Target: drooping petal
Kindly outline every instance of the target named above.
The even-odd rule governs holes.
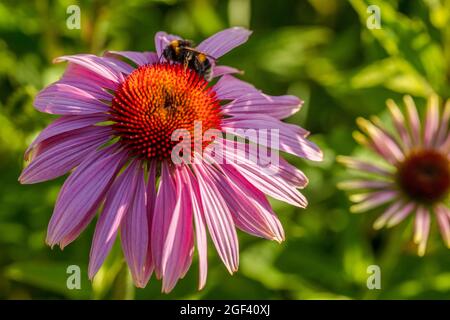
[[[134,282],[137,287],[145,287],[149,279],[149,272],[145,269],[148,267],[147,260],[149,231],[147,217],[147,198],[146,189],[147,187],[145,182],[144,171],[141,163],[134,169],[136,172],[136,187],[134,197],[128,212],[125,215],[120,228],[122,248]]]
[[[62,248],[75,239],[84,229],[94,216],[97,209],[101,203],[113,180],[124,163],[127,153],[123,151],[115,152],[115,145],[101,150],[92,152],[77,168],[67,179],[62,187],[58,196],[53,214],[49,223],[46,242],[52,246],[59,243]]]
[[[111,129],[107,127],[86,127],[57,135],[44,141],[41,146],[33,157],[31,162],[23,171],[18,180],[24,184],[31,184],[53,179],[65,174],[78,165],[84,160],[86,156],[108,141],[111,134]]]
[[[222,177],[217,179],[220,182],[219,187],[231,210],[236,226],[246,232],[261,237],[279,242],[284,241],[284,232],[281,224],[263,193],[257,189],[247,180],[232,166],[224,164],[220,166],[223,173],[224,173],[227,181]]]
[[[414,240],[415,243],[418,244],[418,255],[421,256],[425,255],[426,248],[430,227],[430,212],[422,206],[419,206],[416,211],[415,223]]]
[[[199,284],[198,286],[199,290],[203,288],[206,283],[208,267],[207,252],[207,235],[206,231],[205,222],[199,189],[197,181],[190,170],[184,166],[182,170],[181,168],[181,173],[185,183],[185,186],[189,189],[190,199],[192,207],[195,229],[195,235],[198,254],[199,260]]]
[[[95,72],[89,69],[82,65],[75,63],[69,62],[65,72],[59,82],[73,86],[83,90],[87,92],[96,98],[100,100],[105,100],[110,101],[112,98],[112,93],[104,89],[116,90],[119,84],[118,82],[107,79]]]
[[[420,146],[422,142],[421,139],[421,125],[420,120],[415,103],[411,96],[408,95],[404,97],[404,102],[406,106],[407,111],[407,115],[412,141],[412,143],[416,146]]]
[[[394,186],[393,182],[378,180],[348,180],[339,183],[338,186],[340,189],[347,190],[370,189],[392,189]]]
[[[383,177],[392,177],[394,173],[390,170],[387,168],[379,167],[381,166],[362,161],[355,158],[344,156],[337,156],[336,160],[351,169],[364,172],[367,173],[379,175]]]
[[[439,147],[444,144],[450,135],[449,120],[450,122],[450,98],[446,103],[444,109],[441,120],[440,125],[439,131],[435,140],[435,147]]]
[[[163,251],[162,264],[163,292],[169,293],[176,284],[179,278],[183,276],[186,269],[186,263],[191,261],[191,256],[193,249],[193,241],[192,206],[188,186],[184,184],[184,180],[181,175],[180,169],[178,167],[175,171],[175,175],[178,198],[171,218],[165,239]]]
[[[281,121],[270,116],[260,114],[249,117],[244,116],[240,117],[227,118],[222,121],[222,128],[235,135],[247,138],[252,142],[268,147],[272,147],[270,144],[274,141],[267,139],[258,138],[263,133],[259,130],[266,130],[266,132],[272,136],[276,135],[273,139],[277,140],[277,135],[279,144],[278,148],[273,148],[305,158],[314,161],[321,161],[323,158],[323,153],[315,144],[305,138],[305,134],[304,130],[297,126],[281,122]],[[252,129],[258,134],[250,134],[245,130]]]
[[[373,228],[378,230],[384,227],[389,219],[396,213],[404,206],[404,202],[401,200],[399,200],[392,203],[384,212],[381,216],[376,219],[373,225]]]
[[[239,97],[235,100],[223,106],[222,111],[227,115],[235,116],[242,115],[257,115],[264,114],[279,119],[287,118],[297,112],[300,108],[303,102],[295,96],[288,95],[278,96],[271,96],[257,92],[253,92]]]
[[[439,115],[438,98],[436,95],[432,95],[428,101],[426,117],[424,128],[424,145],[427,147],[432,147],[435,139],[436,138],[436,134],[439,128]]]
[[[252,32],[244,28],[238,27],[234,27],[227,29],[223,30],[215,34],[201,42],[197,47],[198,50],[204,52],[217,59],[241,44],[245,43],[248,39]]]
[[[400,137],[403,144],[405,150],[409,149],[411,146],[411,139],[407,129],[405,118],[399,108],[394,101],[390,99],[390,100],[387,101],[387,105],[389,109],[394,125]]]
[[[133,62],[138,66],[140,66],[148,64],[153,64],[157,62],[158,62],[158,57],[156,53],[154,52],[146,52],[126,51],[107,51],[105,55],[106,56],[121,56],[132,61]]]
[[[154,213],[153,214],[153,218],[151,236],[152,253],[155,266],[155,273],[158,279],[162,277],[163,265],[163,257],[165,238],[167,234],[177,201],[178,196],[176,186],[168,163],[162,161],[161,166],[161,175],[158,192],[156,196]]]
[[[133,205],[135,192],[138,181],[137,168],[138,162],[135,162],[128,166],[125,170],[115,181],[108,192],[103,210],[98,220],[93,238],[90,254],[88,273],[89,278],[92,279],[100,268],[111,249],[114,242],[121,223],[124,216],[128,214],[132,214],[130,209]]]
[[[52,114],[67,115],[82,115],[100,113],[108,111],[108,106],[103,102],[99,100],[92,94],[84,90],[69,84],[58,82],[49,86],[40,92],[36,97],[34,101],[34,105],[39,111]]]
[[[443,205],[440,205],[436,206],[435,211],[440,231],[444,242],[449,249],[450,247],[450,210],[446,207]]]
[[[395,213],[388,219],[387,224],[386,224],[388,228],[392,227],[398,224],[402,221],[415,209],[416,205],[417,204],[411,203],[407,203],[402,209]]]
[[[349,209],[353,212],[363,212],[389,202],[393,200],[398,196],[398,192],[394,190],[385,190],[360,194],[355,194],[350,196],[350,200],[357,203]]]
[[[209,232],[217,250],[219,255],[230,273],[237,271],[239,262],[239,256],[238,241],[232,216],[226,202],[223,197],[219,192],[216,185],[218,182],[214,178],[207,170],[202,163],[193,166],[196,174],[199,187],[204,215],[208,228]]]
[[[390,163],[395,164],[402,161],[404,157],[403,153],[397,142],[385,130],[381,128],[376,126],[369,121],[362,118],[358,118],[357,123],[360,128],[367,133],[375,147],[375,151],[379,153],[382,157],[389,161]]]

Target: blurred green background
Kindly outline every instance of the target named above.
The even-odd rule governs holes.
[[[403,94],[411,94],[422,108],[426,96],[434,91],[449,99],[450,59],[450,1],[428,0],[421,1],[305,0],[262,1],[240,0],[149,1],[139,0],[89,1],[1,0],[0,8],[0,299],[58,298],[171,299],[177,298],[318,299],[383,299],[450,298],[450,252],[441,241],[437,226],[433,224],[427,255],[422,258],[416,257],[416,248],[412,243],[411,220],[391,230],[375,232],[371,226],[378,213],[372,212],[361,215],[349,214],[347,196],[336,188],[336,184],[346,173],[335,161],[335,155],[361,152],[352,139],[355,117],[375,114],[385,117],[385,99],[392,98],[399,102]],[[86,52],[100,54],[105,50],[154,50],[153,33],[163,30],[198,41],[221,29],[233,25],[245,26],[255,31],[249,41],[221,59],[221,63],[246,70],[242,78],[273,95],[296,94],[306,101],[302,110],[287,121],[300,124],[313,132],[313,139],[325,151],[325,160],[320,164],[289,158],[310,177],[310,184],[304,192],[311,202],[305,211],[274,201],[273,205],[286,230],[287,240],[282,245],[239,233],[241,252],[240,271],[230,277],[210,245],[208,282],[204,290],[197,292],[198,266],[195,261],[188,274],[168,296],[160,293],[161,283],[153,277],[146,289],[133,289],[117,243],[95,282],[87,280],[86,269],[94,223],[76,241],[63,251],[48,248],[44,243],[46,228],[59,189],[65,178],[35,185],[19,186],[17,179],[23,166],[23,152],[32,139],[52,120],[51,116],[37,112],[31,104],[38,91],[61,76],[66,65],[52,65],[52,59],[60,55]],[[71,264],[80,265],[82,273],[82,290],[68,290],[66,286],[66,268]],[[373,263],[381,267],[382,290],[367,290],[367,267]],[[67,7],[73,3],[81,7],[81,30],[70,30],[66,27]],[[366,26],[368,4],[378,4],[381,10],[381,30],[369,30]]]

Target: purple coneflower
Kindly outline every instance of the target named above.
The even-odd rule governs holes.
[[[240,142],[217,138],[213,143],[199,143],[208,161],[174,164],[171,155],[176,143],[170,139],[175,130],[181,129],[190,133],[200,130],[200,135],[211,129],[223,131],[241,129],[278,129],[279,150],[319,162],[323,158],[320,149],[306,139],[308,132],[297,126],[280,121],[299,110],[302,102],[295,96],[269,96],[231,75],[237,69],[212,63],[213,82],[208,82],[197,73],[181,64],[165,61],[161,52],[171,41],[180,37],[160,32],[155,36],[156,52],[107,52],[103,57],[87,54],[59,57],[56,61],[69,61],[68,68],[60,80],[41,91],[35,99],[35,107],[40,111],[61,116],[40,133],[24,154],[29,163],[18,180],[23,183],[35,183],[55,178],[71,171],[60,192],[49,224],[46,242],[51,246],[58,245],[62,248],[75,240],[100,210],[91,249],[88,274],[92,280],[112,247],[120,228],[122,248],[136,286],[145,287],[153,271],[163,281],[163,292],[169,292],[190,267],[195,246],[199,261],[199,289],[205,285],[207,273],[207,230],[223,262],[231,274],[238,269],[239,257],[236,227],[250,234],[281,242],[284,238],[283,230],[265,195],[301,207],[306,207],[307,201],[298,190],[309,182],[303,173],[281,158],[275,170],[263,170],[242,153],[235,153],[236,146],[250,151],[250,144],[259,142],[248,138]],[[216,59],[246,41],[251,32],[242,28],[231,28],[222,31],[203,41],[196,49]],[[240,159],[226,163],[216,161],[218,153]],[[213,145],[220,148],[207,149]]]
[[[349,168],[363,172],[365,176],[357,180],[347,181],[340,184],[342,188],[362,192],[350,196],[351,200],[356,203],[351,209],[355,212],[365,211],[380,206],[388,204],[384,212],[374,223],[374,228],[379,229],[385,226],[391,227],[396,225],[411,215],[415,215],[414,241],[418,246],[418,254],[422,257],[425,253],[431,222],[431,214],[435,215],[445,244],[450,248],[450,212],[449,208],[450,172],[450,133],[449,129],[450,107],[450,99],[447,102],[441,115],[439,108],[438,97],[434,95],[429,98],[423,125],[413,99],[409,96],[404,96],[404,102],[406,106],[406,119],[394,101],[388,99],[387,104],[395,130],[393,134],[388,131],[378,118],[374,117],[371,122],[361,118],[356,121],[365,135],[356,132],[355,138],[359,143],[374,151],[382,158],[384,163],[375,164],[348,157],[341,157],[337,159]]]

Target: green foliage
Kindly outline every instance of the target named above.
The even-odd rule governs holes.
[[[411,223],[386,231],[374,232],[371,227],[376,214],[352,215],[344,193],[336,189],[336,184],[345,173],[335,162],[335,155],[360,152],[352,138],[355,117],[373,114],[385,116],[385,101],[388,97],[398,101],[404,93],[423,99],[433,91],[448,99],[450,90],[450,1],[440,0],[409,1],[319,0],[250,1],[243,0],[146,1],[142,0],[76,1],[81,9],[81,30],[69,30],[66,26],[66,8],[74,2],[67,0],[19,1],[5,0],[0,5],[0,298],[92,298],[135,299],[214,298],[308,299],[450,298],[450,254],[440,240],[436,224],[432,228],[428,254],[419,259],[411,242]],[[221,62],[245,70],[242,78],[271,94],[296,94],[306,101],[302,110],[287,121],[302,125],[313,133],[312,139],[325,151],[325,162],[318,164],[289,157],[290,161],[306,172],[311,183],[304,191],[311,204],[304,211],[276,201],[272,202],[286,230],[287,241],[280,245],[240,233],[241,267],[237,275],[229,276],[210,245],[209,274],[206,289],[197,292],[198,265],[195,259],[192,268],[170,295],[160,294],[161,283],[152,277],[146,289],[133,289],[118,242],[93,283],[87,279],[87,265],[93,226],[62,252],[58,249],[50,250],[44,243],[46,228],[63,178],[36,185],[22,186],[16,181],[23,166],[23,150],[53,117],[35,111],[32,105],[33,98],[44,86],[58,79],[64,70],[64,65],[53,65],[51,60],[60,55],[86,52],[100,54],[106,50],[154,50],[153,35],[161,29],[198,41],[235,22],[255,30],[249,42],[222,58]],[[371,264],[380,265],[382,272],[382,290],[369,291],[366,286],[366,267]],[[80,265],[82,273],[81,290],[68,290],[66,267],[73,264]],[[376,3],[381,9],[381,29],[366,29],[367,7]]]

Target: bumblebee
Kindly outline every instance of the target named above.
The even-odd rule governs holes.
[[[211,63],[209,59],[215,59],[203,52],[196,50],[193,46],[193,42],[188,40],[173,40],[163,49],[162,55],[166,60],[174,62],[183,64],[185,68],[193,70],[203,77],[208,81],[211,79],[211,71],[212,67]]]

